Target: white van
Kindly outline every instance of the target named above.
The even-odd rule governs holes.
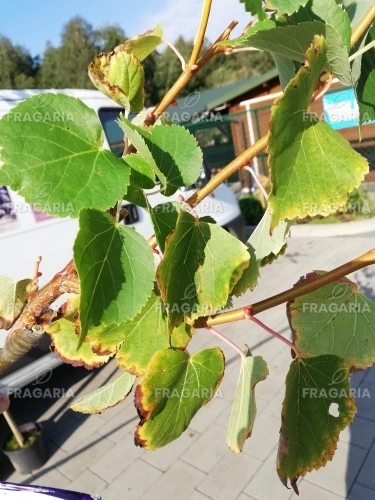
[[[78,230],[78,219],[63,218],[65,219],[53,218],[36,211],[17,194],[4,187],[0,187],[0,274],[16,279],[32,277],[35,259],[40,254],[43,258],[40,270],[43,274],[39,283],[43,284],[53,277],[55,273],[62,269],[71,258],[74,241]],[[66,90],[0,90],[0,117],[7,113],[21,101],[36,94],[47,92],[61,93],[80,99],[88,106],[95,110],[102,124],[105,134],[105,146],[120,157],[123,150],[123,133],[115,122],[123,109],[111,100],[96,90],[84,90],[68,89]],[[198,214],[212,217],[223,227],[241,240],[244,235],[244,223],[235,194],[225,185],[221,185],[197,207]],[[124,202],[129,214],[124,222],[133,227],[147,239],[154,233],[149,214],[140,207]],[[159,193],[148,197],[152,206],[174,200],[181,194],[187,198],[201,184],[208,180],[209,173],[202,167],[202,174],[196,185],[188,187],[176,193],[173,197],[167,198]],[[35,370],[26,368],[20,371],[16,386],[19,387],[33,380]],[[49,368],[60,362],[52,353],[45,360]],[[14,385],[14,380],[6,376],[0,380],[0,385]],[[44,365],[38,359],[37,376]],[[4,338],[0,330],[0,348]],[[31,357],[37,356],[37,352],[30,352]],[[21,364],[27,363],[27,358]]]
[[[0,273],[13,278],[22,278],[31,275],[35,256],[43,255],[42,273],[45,281],[68,262],[72,255],[72,248],[78,228],[77,219],[61,219],[49,217],[42,213],[36,213],[18,194],[8,191],[12,209],[5,213],[7,204],[3,201],[4,210],[0,209]],[[115,122],[122,108],[98,91],[69,89],[51,91],[78,98],[97,112],[105,133],[105,146],[121,157],[123,149],[123,132]],[[243,219],[234,193],[227,186],[223,185],[218,188],[197,207],[198,214],[213,217],[220,225],[239,238],[243,239]],[[133,227],[147,239],[154,233],[149,215],[145,210],[132,204],[125,203],[129,213],[125,222]],[[0,90],[0,117],[8,112],[22,100],[42,92],[52,92],[49,90]],[[176,199],[180,193],[187,198],[195,189],[208,180],[209,173],[203,168],[201,178],[196,184],[176,193],[173,197],[167,198],[159,193],[148,197],[152,206]],[[0,191],[0,202],[7,197],[3,190],[3,199]]]

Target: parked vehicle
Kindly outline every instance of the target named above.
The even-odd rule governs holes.
[[[68,218],[60,219],[50,217],[27,204],[23,198],[5,187],[0,188],[0,273],[16,279],[32,276],[35,258],[40,255],[44,258],[41,267],[42,274],[41,284],[47,281],[71,259],[73,245],[78,229],[78,220]],[[115,122],[123,109],[97,90],[83,90],[69,89],[53,91],[81,99],[85,104],[96,111],[104,130],[104,147],[111,149],[116,155],[121,156],[124,147],[123,133]],[[235,194],[226,185],[221,185],[197,207],[198,214],[212,217],[223,227],[239,238],[243,238],[243,220]],[[14,366],[11,371],[17,371],[17,378],[12,373],[0,379],[0,385],[21,387],[32,381],[44,370],[48,370],[59,364],[59,360],[51,353],[30,364],[33,358],[40,356],[36,347],[32,353]],[[125,201],[124,205],[129,211],[124,223],[130,225],[146,238],[150,237],[154,231],[147,211]],[[50,92],[50,90],[1,90],[0,95],[0,117],[9,112],[21,101],[36,94]],[[203,167],[201,177],[194,186],[186,187],[169,199],[158,193],[149,196],[150,205],[154,206],[169,201],[177,200],[179,193],[187,198],[200,185],[207,181],[210,174]],[[5,337],[0,331],[0,346]],[[45,347],[41,346],[40,350],[45,353]],[[27,366],[19,369],[25,362]]]

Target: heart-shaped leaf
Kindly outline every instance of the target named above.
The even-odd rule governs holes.
[[[146,374],[136,388],[135,397],[135,404],[141,419],[135,433],[135,443],[149,450],[161,448],[176,439],[186,430],[197,411],[212,399],[220,383],[224,373],[224,357],[222,351],[217,348],[202,351],[192,355],[185,351],[167,349],[156,351],[150,362]]]
[[[350,391],[349,373],[342,358],[331,355],[324,355],[300,361],[296,358],[291,365],[286,380],[286,391],[282,409],[280,436],[277,463],[277,471],[282,482],[286,487],[288,479],[298,494],[297,479],[308,472],[326,465],[327,461],[332,460],[337,444],[339,434],[347,425],[353,421],[356,411],[354,399]],[[334,410],[338,410],[339,415],[335,416]]]
[[[294,335],[294,343],[304,358],[326,354],[333,354],[343,358],[348,369],[353,370],[365,369],[375,364],[375,303],[359,291],[357,285],[348,279],[343,279],[333,282],[313,292],[304,295],[295,299],[287,305],[289,321]],[[309,281],[323,272],[311,273],[306,277]],[[304,282],[305,278],[299,282]]]
[[[133,318],[142,308],[153,290],[154,270],[154,260],[152,251],[146,240],[133,229],[115,221],[111,216],[97,210],[83,209],[80,214],[80,228],[74,246],[74,259],[81,286],[80,306],[81,342],[91,328],[101,326],[111,326]]]
[[[109,151],[102,149],[104,137],[100,122],[94,110],[88,107],[79,100],[65,95],[42,94],[43,100],[37,95],[21,103],[0,120],[0,160],[4,163],[0,168],[0,185],[9,185],[13,190],[18,192],[31,204],[40,211],[60,217],[77,217],[81,208],[94,208],[105,210],[114,205],[126,192],[129,181],[130,169],[128,165]]]

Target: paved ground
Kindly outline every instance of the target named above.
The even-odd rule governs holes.
[[[218,396],[199,412],[181,438],[160,451],[145,452],[134,446],[132,434],[138,418],[130,400],[99,416],[84,417],[67,410],[72,392],[77,396],[101,385],[115,375],[116,367],[112,363],[94,374],[66,366],[57,369],[46,384],[38,384],[40,388],[59,388],[67,396],[57,400],[49,398],[13,400],[13,411],[19,421],[37,419],[43,423],[51,457],[46,466],[31,477],[20,476],[12,472],[8,462],[0,459],[0,478],[11,481],[53,486],[98,494],[105,500],[184,500],[250,500],[287,499],[293,497],[293,493],[282,486],[275,471],[275,461],[284,381],[290,360],[290,354],[287,346],[244,321],[224,326],[221,330],[240,344],[247,343],[254,354],[261,354],[268,362],[270,374],[267,380],[256,387],[258,414],[252,437],[247,441],[244,452],[239,456],[232,455],[225,445],[225,432],[238,371],[237,355],[225,345],[221,345],[227,359],[227,370]],[[314,499],[337,500],[347,497],[351,500],[367,500],[375,498],[375,368],[365,373],[361,372],[353,376],[353,385],[369,390],[371,398],[357,399],[358,415],[353,425],[342,433],[334,461],[318,472],[310,473],[300,484],[301,499],[306,500]],[[254,292],[243,297],[235,305],[244,305],[281,291],[293,285],[302,275],[314,269],[330,269],[374,247],[375,233],[362,236],[316,239],[296,238],[290,242],[286,256],[263,270],[261,284]],[[284,305],[259,316],[283,335],[290,336]],[[357,272],[354,278],[368,295],[375,299],[375,268]],[[219,343],[205,331],[198,331],[190,345],[190,352]],[[0,437],[4,437],[5,427],[3,421],[0,426]],[[287,265],[291,262],[296,265],[292,268]]]

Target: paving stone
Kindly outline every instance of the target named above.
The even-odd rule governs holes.
[[[139,459],[137,459],[132,465],[112,482],[107,488],[102,491],[102,497],[106,500],[120,500],[118,499],[135,500],[140,499],[145,492],[154,485],[154,484],[162,474],[160,471],[151,466]]]
[[[343,441],[349,443],[368,449],[370,449],[374,441],[375,437],[375,422],[356,416],[352,424],[346,427],[346,429],[340,433],[340,441]]]
[[[265,461],[272,451],[278,445],[280,424],[280,419],[264,414],[258,414],[255,420],[253,432],[251,436],[246,440],[243,451],[246,453],[256,457],[263,461]]]
[[[285,488],[282,484],[276,472],[276,453],[274,451],[262,465],[255,475],[244,489],[244,493],[257,500],[268,500],[272,499],[283,500],[288,500],[291,496],[291,491]]]
[[[166,446],[160,449],[151,452],[149,451],[145,453],[142,457],[143,460],[158,469],[164,472],[168,470],[186,450],[199,436],[197,432],[191,429],[187,429],[179,438]]]
[[[357,481],[361,484],[368,487],[375,489],[375,476],[374,472],[375,456],[375,445],[373,445],[364,463],[358,476]]]
[[[68,478],[73,481],[110,449],[113,449],[113,443],[96,433],[94,433],[88,440],[80,445],[69,453],[65,460],[58,464],[57,465],[58,470]]]
[[[112,446],[112,447],[90,466],[90,470],[103,479],[108,482],[112,481],[116,478],[134,462],[138,458],[146,453],[142,448],[135,446],[133,433],[129,433],[127,438]]]
[[[129,432],[134,432],[135,429],[139,421],[139,417],[135,408],[133,404],[130,403],[122,407],[122,411],[118,412],[113,418],[105,422],[101,427],[97,429],[97,432],[104,437],[115,443],[120,442],[128,436]]]
[[[187,500],[211,500],[210,498],[204,495],[198,491],[196,490],[194,490],[187,498]]]
[[[339,441],[338,446],[332,461],[328,462],[326,466],[316,471],[310,472],[306,478],[309,482],[342,496],[346,497],[347,493],[350,489],[364,461],[367,451],[354,445]],[[374,479],[373,468],[373,463],[371,473]]]
[[[42,474],[37,474],[36,478],[26,484],[32,484],[40,486],[51,487],[65,489],[70,489],[75,490],[71,486],[71,481],[55,468],[53,468]],[[22,480],[25,481],[25,479]]]
[[[225,428],[226,429],[227,428],[231,412],[233,400],[230,403],[222,413],[216,420],[215,423]],[[257,411],[257,415],[260,415],[265,407],[267,406],[268,402],[257,397],[256,400]]]
[[[355,483],[348,497],[348,500],[374,500],[375,496],[375,490],[366,487],[358,483]]]
[[[277,418],[280,418],[281,415],[282,405],[284,398],[285,394],[285,390],[283,389],[278,392],[272,399],[264,408],[262,411],[264,413]]]
[[[216,397],[216,394],[213,399],[206,405],[195,415],[190,424],[190,428],[202,434],[212,423],[217,421],[226,409],[231,409],[231,403],[222,397]]]
[[[364,379],[360,384],[357,392],[356,405],[358,410],[357,415],[358,416],[375,421],[375,384],[373,384]]]
[[[242,492],[237,498],[236,500],[252,500],[251,497]]]
[[[212,424],[203,435],[198,438],[183,454],[181,458],[184,461],[192,465],[202,471],[208,473],[213,468],[223,455],[230,452],[226,444],[225,432],[223,428],[215,424]]]
[[[197,489],[204,494],[216,500],[235,500],[249,481],[256,473],[263,462],[247,454],[235,455],[228,452],[219,461],[206,477],[204,481],[199,485]]]
[[[178,460],[167,472],[162,475],[142,497],[142,500],[185,500],[193,493],[197,486],[201,483],[205,476],[202,472],[193,467],[188,464]]]
[[[74,481],[70,484],[69,488],[73,491],[78,491],[82,493],[90,494],[93,496],[99,496],[102,492],[107,486],[107,482],[106,482],[94,473],[89,470],[86,470]]]
[[[330,491],[329,491],[309,482],[309,481],[305,479],[298,485],[301,499],[306,500],[314,500],[318,499],[331,500],[342,500],[343,497]],[[291,498],[296,497],[294,494]]]
[[[95,431],[102,427],[105,422],[99,415],[93,415],[78,423],[72,428],[68,428],[63,432],[59,433],[55,436],[54,440],[63,451],[70,452],[77,448],[77,446],[83,443],[87,442]]]

